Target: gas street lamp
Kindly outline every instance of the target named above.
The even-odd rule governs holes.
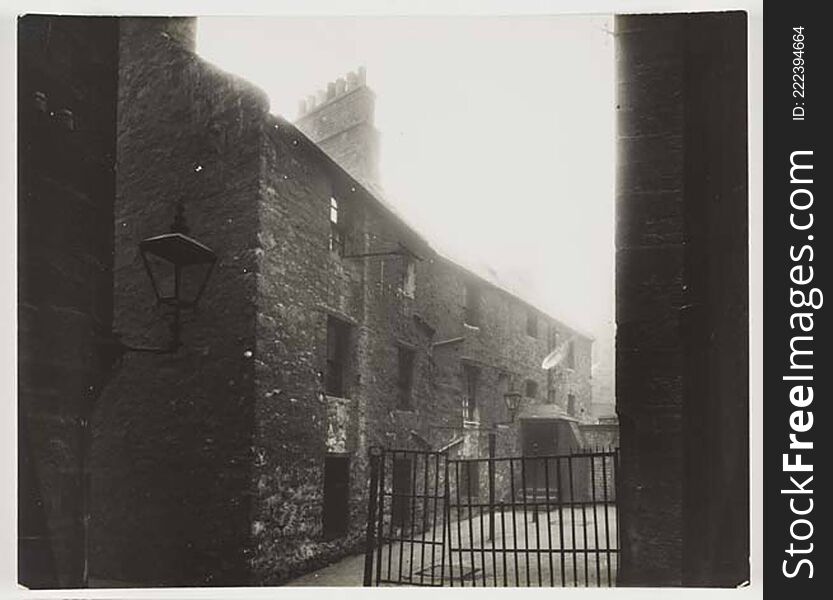
[[[142,240],[139,245],[140,253],[158,304],[172,309],[171,340],[166,348],[136,348],[124,346],[126,350],[160,353],[175,353],[181,345],[181,310],[195,310],[204,291],[217,260],[216,254],[208,247],[188,235],[189,231],[185,221],[182,204],[178,204],[175,218],[169,233],[159,235]]]

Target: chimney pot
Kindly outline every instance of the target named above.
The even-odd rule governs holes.
[[[344,78],[340,76],[335,83],[335,87],[336,95],[340,95],[344,93],[346,86],[346,82]]]
[[[325,90],[318,90],[317,95],[317,100],[319,104],[322,104],[326,102],[327,98],[327,94]]]
[[[306,114],[307,110],[306,106],[307,104],[305,99],[301,99],[299,102],[298,107],[298,112],[299,116],[303,116]]]
[[[336,86],[334,82],[329,82],[327,85],[327,91],[326,89],[327,99],[329,100],[333,99],[336,95]]]
[[[358,74],[359,84],[361,85],[365,85],[366,83],[366,68],[363,66],[359,66],[358,70]]]

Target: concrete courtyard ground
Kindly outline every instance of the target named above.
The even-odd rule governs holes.
[[[488,511],[469,517],[465,513],[450,521],[443,544],[443,525],[420,532],[394,530],[388,537],[398,540],[384,545],[374,555],[374,582],[378,561],[381,557],[380,585],[500,586],[520,587],[556,586],[605,587],[614,585],[618,566],[618,543],[615,506],[587,504],[582,506],[556,508],[550,511],[495,511],[493,539],[489,539],[490,521]],[[362,586],[365,558],[362,554],[349,557],[291,581],[289,586]]]

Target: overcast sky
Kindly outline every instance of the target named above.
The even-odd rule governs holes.
[[[381,177],[389,202],[441,252],[481,272],[490,267],[505,284],[555,316],[604,338],[613,320],[614,88],[612,18],[607,16],[530,17],[326,17],[200,18],[197,49],[206,59],[257,84],[270,95],[272,111],[294,121],[299,100],[363,64],[367,69],[367,82],[377,94],[376,124],[381,133]]]

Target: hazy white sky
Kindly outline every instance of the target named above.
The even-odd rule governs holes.
[[[388,201],[441,252],[481,272],[490,266],[502,282],[552,314],[604,338],[613,319],[614,80],[612,18],[607,16],[529,17],[278,17],[244,18],[206,17],[199,19],[198,52],[208,60],[259,85],[269,94],[274,112],[294,121],[299,100],[360,65],[366,66],[368,83],[377,94],[376,124],[381,132],[381,174]]]

